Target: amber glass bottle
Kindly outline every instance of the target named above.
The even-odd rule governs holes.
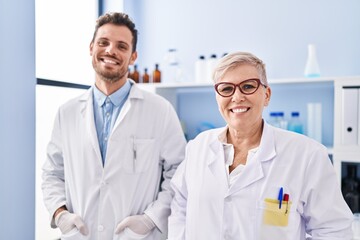
[[[142,83],[149,83],[150,79],[150,77],[148,73],[148,69],[146,68],[145,67],[144,72],[142,76]]]
[[[153,83],[160,83],[161,81],[161,71],[159,69],[159,64],[155,64],[155,68],[153,72]]]
[[[140,75],[138,70],[137,69],[137,65],[134,65],[134,67],[133,71],[130,76],[131,76],[132,79],[137,83],[139,83]]]

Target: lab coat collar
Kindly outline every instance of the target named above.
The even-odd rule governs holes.
[[[256,155],[260,162],[267,161],[273,159],[276,155],[275,141],[274,136],[274,131],[273,127],[268,124],[265,120],[263,120],[264,124],[263,127],[263,131],[258,150],[258,151]],[[216,155],[221,151],[224,155],[223,144],[220,140],[224,138],[224,132],[227,131],[228,127],[227,126],[222,128],[217,129],[217,131],[215,134],[216,138],[209,144],[210,148],[215,155]],[[209,165],[214,161],[217,159],[208,159],[208,165]]]
[[[134,81],[130,79],[127,80],[130,82],[131,86],[130,92],[128,97],[124,104],[114,125],[112,132],[114,132],[117,128],[122,120],[124,119],[126,115],[129,111],[133,100],[136,99],[142,100],[144,97],[142,90],[138,88]]]
[[[253,157],[247,164],[243,172],[229,190],[227,195],[230,195],[238,191],[263,178],[264,176],[263,164],[268,161],[272,160],[276,155],[275,143],[274,136],[274,132],[273,128],[264,121],[263,132],[258,151]],[[224,152],[223,145],[220,141],[218,137],[222,132],[226,130],[226,126],[225,128],[218,129],[216,136],[213,140],[209,145],[212,153],[209,157],[207,161],[208,166],[210,170],[217,179],[227,185],[227,178],[225,170],[224,156]]]
[[[258,160],[262,162],[272,160],[276,155],[276,151],[275,140],[274,131],[273,127],[268,124],[264,119],[263,121],[263,131],[258,151],[257,156]]]
[[[227,129],[227,127],[223,127],[225,128],[220,128],[216,130],[212,130],[212,131],[216,131],[214,136],[217,136],[211,140],[210,141],[209,147],[210,149],[209,154],[207,157],[207,163],[208,167],[213,175],[215,179],[221,183],[224,190],[228,188],[228,183],[227,176],[225,171],[224,154],[224,149],[222,143],[223,142],[220,142],[218,138],[219,134]]]
[[[259,147],[257,151],[250,161],[246,165],[243,171],[239,176],[236,181],[229,190],[228,195],[231,195],[240,190],[264,178],[265,177],[264,170],[264,163],[274,159],[276,155],[275,145],[274,134],[273,128],[264,121],[263,131]]]

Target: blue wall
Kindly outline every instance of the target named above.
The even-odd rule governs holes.
[[[228,52],[240,50],[253,52],[266,62],[269,78],[285,78],[302,77],[304,71],[307,55],[307,45],[312,42],[316,45],[319,64],[323,76],[337,76],[360,75],[360,1],[356,0],[309,0],[297,1],[279,0],[275,1],[219,0],[154,0],[150,1],[144,0],[124,0],[124,9],[132,15],[139,29],[139,69],[146,67],[153,68],[155,62],[162,62],[167,49],[173,47],[177,48],[184,68],[191,80],[194,72],[193,64],[199,55],[203,54],[208,58],[212,52],[218,55]]]
[[[34,239],[35,223],[35,101],[35,4],[33,0],[0,0],[0,83],[1,87],[0,94],[0,215],[0,240],[29,240]]]

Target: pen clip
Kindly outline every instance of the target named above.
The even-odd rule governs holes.
[[[278,194],[279,208],[280,210],[281,208],[283,197],[283,187],[280,187],[279,193]]]
[[[136,156],[137,158],[136,154],[136,150],[135,139],[136,138],[132,137],[133,147],[133,172],[135,172],[136,160]]]

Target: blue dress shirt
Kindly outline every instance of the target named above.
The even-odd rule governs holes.
[[[95,124],[102,158],[103,165],[105,164],[107,145],[108,139],[112,131],[113,127],[120,112],[124,104],[128,97],[131,87],[131,83],[127,80],[123,87],[122,87],[112,94],[107,96],[103,93],[94,85],[93,92],[93,103]]]

